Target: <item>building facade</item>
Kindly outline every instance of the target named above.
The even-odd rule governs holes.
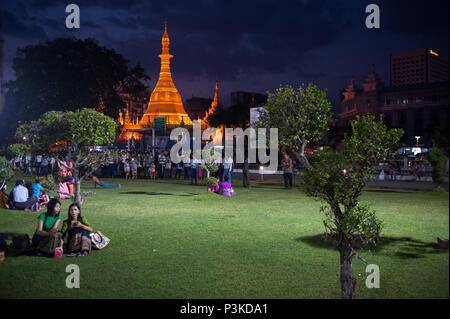
[[[448,59],[440,54],[430,49],[418,49],[414,50],[403,51],[392,53],[390,57],[390,87],[399,87],[420,84],[429,83],[448,82]]]
[[[340,105],[339,118],[342,125],[348,124],[356,115],[363,116],[369,113],[377,116],[384,113],[386,123],[389,127],[396,128],[401,128],[406,132],[402,140],[409,145],[414,145],[417,141],[416,137],[420,135],[420,144],[431,144],[431,133],[434,126],[448,126],[449,95],[448,82],[420,83],[412,83],[386,87],[382,83],[377,76],[373,65],[371,72],[360,89],[356,85],[354,79],[351,80],[349,85],[342,93],[343,98]],[[410,74],[414,74],[412,70]]]

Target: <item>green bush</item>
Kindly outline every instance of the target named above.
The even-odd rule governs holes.
[[[440,185],[440,184],[444,183],[445,179],[447,158],[443,151],[440,148],[434,147],[429,151],[428,156],[428,161],[431,163],[432,167],[432,176],[433,182]]]

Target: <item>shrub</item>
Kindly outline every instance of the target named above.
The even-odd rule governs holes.
[[[428,159],[432,166],[432,176],[433,182],[439,185],[445,182],[446,168],[447,158],[444,153],[440,148],[434,147],[429,151],[428,155]]]

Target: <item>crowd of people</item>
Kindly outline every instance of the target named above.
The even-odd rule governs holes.
[[[178,179],[188,180],[192,184],[198,184],[198,180],[205,180],[208,176],[207,170],[201,167],[201,161],[193,157],[192,155],[188,158],[183,158],[181,162],[175,163],[171,160],[169,151],[164,150],[156,150],[154,156],[149,152],[141,153],[135,152],[122,152],[119,159],[110,161],[107,165],[100,168],[96,175],[112,178],[119,177],[132,180],[137,179],[164,180]],[[218,163],[219,170],[211,175],[217,178],[222,182],[227,175],[230,183],[232,182],[233,174],[233,160],[229,157],[223,159],[222,163]]]
[[[406,173],[411,176],[413,181],[420,181],[425,175],[425,168],[426,166],[430,167],[432,165],[425,159],[427,158],[422,157],[417,160],[411,161],[406,157],[402,160],[394,160],[386,162],[387,169],[387,173],[389,180],[395,181],[399,179],[397,178],[402,175],[402,171]]]

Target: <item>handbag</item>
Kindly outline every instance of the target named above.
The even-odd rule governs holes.
[[[30,242],[28,234],[23,234],[21,235],[17,235],[13,236],[12,241],[12,248],[18,250],[25,250],[29,248],[30,246]]]
[[[101,249],[105,247],[109,244],[110,240],[109,238],[105,236],[100,232],[94,232],[90,234],[90,235],[92,243],[92,246],[97,249]]]

